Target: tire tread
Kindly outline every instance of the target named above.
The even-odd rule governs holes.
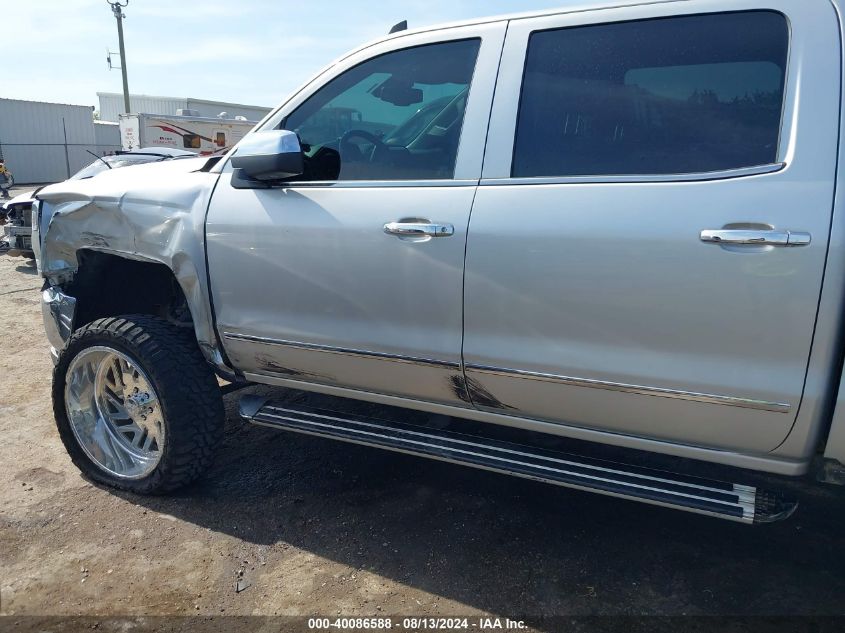
[[[74,333],[61,353],[54,371],[53,388],[54,411],[60,435],[75,464],[90,478],[117,488],[144,494],[169,493],[194,481],[209,467],[223,435],[224,413],[221,393],[212,368],[204,360],[191,330],[173,325],[162,319],[147,315],[126,315],[99,319],[83,326]],[[78,444],[68,422],[64,402],[65,375],[70,362],[79,352],[92,345],[107,345],[129,354],[137,360],[156,388],[165,417],[166,430],[164,454],[156,469],[143,479],[129,480],[116,477],[102,470],[90,460]]]

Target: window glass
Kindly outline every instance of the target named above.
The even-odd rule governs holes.
[[[479,40],[474,39],[414,47],[376,57],[347,71],[321,88],[277,126],[298,133],[305,152],[305,180],[346,180],[447,179],[453,176],[469,87],[479,47]]]
[[[773,163],[776,159],[781,117],[789,33],[784,15],[769,11],[742,12],[689,16],[552,30],[533,33],[529,40],[515,139],[512,173],[514,177],[633,174],[667,174],[711,171]]]
[[[192,133],[187,133],[182,136],[183,140],[183,147],[187,149],[201,149],[201,138],[199,135]]]

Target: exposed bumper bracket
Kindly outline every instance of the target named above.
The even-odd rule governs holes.
[[[65,294],[57,287],[51,286],[42,290],[42,314],[47,338],[51,346],[57,350],[61,350],[73,332],[75,327],[76,307],[77,299]]]

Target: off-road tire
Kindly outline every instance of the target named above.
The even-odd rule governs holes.
[[[208,468],[223,434],[225,416],[221,392],[213,371],[203,358],[191,329],[175,326],[161,319],[145,315],[129,315],[95,320],[73,333],[54,367],[52,394],[54,414],[60,436],[73,462],[87,478],[120,489],[142,494],[158,494],[170,492],[195,480]],[[104,470],[88,457],[79,444],[70,426],[65,404],[65,383],[68,369],[75,356],[91,346],[105,346],[119,351],[136,360],[153,384],[161,403],[166,433],[160,461],[152,472],[140,479],[123,479]]]

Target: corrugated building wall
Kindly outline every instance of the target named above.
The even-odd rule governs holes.
[[[113,147],[119,149],[121,144],[119,124],[110,122],[98,121],[94,121],[94,127],[95,141],[98,146],[107,147]]]
[[[0,98],[0,157],[4,158],[17,183],[30,184],[62,181],[92,161],[91,151],[100,156],[120,149],[119,129],[115,124],[122,109],[122,94],[99,93],[102,124],[93,122],[93,107]],[[197,109],[201,116],[214,117],[225,111],[229,117],[242,116],[256,122],[269,112],[269,108],[202,100],[159,97],[133,96],[131,104],[139,106],[136,112],[159,114],[175,114],[178,109]],[[109,107],[114,114],[113,120],[106,117]]]
[[[100,144],[94,130],[93,107],[18,100],[0,98],[0,153],[18,184],[54,182],[64,180],[93,160],[89,150],[99,155],[119,148],[119,140],[116,146]]]

